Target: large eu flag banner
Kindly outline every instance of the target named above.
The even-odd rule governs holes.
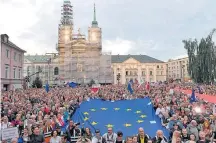
[[[107,132],[107,127],[112,127],[116,133],[118,131],[122,131],[125,137],[135,135],[138,133],[138,129],[139,127],[143,127],[145,131],[149,136],[153,137],[156,135],[156,131],[160,129],[164,131],[164,135],[168,137],[168,131],[163,127],[162,127],[160,119],[155,114],[153,107],[149,98],[145,98],[143,99],[124,100],[112,102],[110,101],[104,101],[99,99],[95,99],[88,101],[83,102],[80,106],[76,111],[72,118],[73,122],[80,122],[83,127],[89,127],[93,133],[96,129],[100,130],[102,134]]]

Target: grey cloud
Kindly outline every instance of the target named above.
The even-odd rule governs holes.
[[[96,2],[97,19],[103,32],[103,40],[109,40],[114,39],[117,37],[135,42],[136,47],[130,50],[131,54],[136,53],[146,53],[149,55],[162,60],[166,60],[176,56],[185,54],[186,52],[183,47],[182,40],[193,37],[197,37],[198,39],[207,35],[216,25],[216,9],[215,11],[216,0],[210,0],[166,0],[162,1],[154,0],[150,1],[144,0],[121,0],[92,0],[88,1],[84,0],[71,0],[74,7],[74,19],[75,29],[80,28],[83,33],[87,34],[87,29],[90,25],[93,18],[93,3]],[[57,43],[58,25],[60,20],[60,16],[62,1],[44,0],[44,4],[38,9],[37,16],[40,20],[28,30],[36,36],[28,36],[28,33],[22,33],[20,39],[26,36],[37,42],[52,48]],[[34,5],[35,1],[34,0],[30,2]]]

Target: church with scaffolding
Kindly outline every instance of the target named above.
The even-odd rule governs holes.
[[[81,84],[89,84],[93,79],[96,83],[105,84],[127,84],[130,80],[139,81],[145,81],[150,82],[165,81],[167,78],[167,66],[165,62],[159,60],[154,58],[147,55],[111,55],[111,53],[106,53],[102,52],[102,30],[99,26],[98,22],[96,18],[96,9],[95,4],[93,10],[93,20],[88,28],[88,34],[87,36],[80,31],[80,29],[76,30],[74,29],[73,16],[73,7],[70,0],[64,0],[62,7],[61,18],[60,22],[58,26],[58,41],[56,47],[58,53],[46,53],[46,55],[31,55],[25,56],[24,65],[24,77],[30,77],[30,83],[38,76],[42,79],[43,84],[48,83],[56,85],[62,84],[66,82],[70,82],[72,81]]]
[[[73,17],[73,7],[69,0],[64,2],[62,8],[62,15],[58,30],[58,41],[57,48],[59,55],[59,64],[60,76],[66,81],[73,81],[79,83],[88,83],[92,80],[98,83],[113,83],[112,79],[111,58],[111,53],[102,53],[102,33],[101,29],[98,25],[96,18],[96,12],[95,3],[94,6],[93,20],[91,25],[88,29],[88,36],[81,33],[80,28],[78,31],[74,30]]]

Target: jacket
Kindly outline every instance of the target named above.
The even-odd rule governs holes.
[[[147,143],[150,138],[146,133],[144,136],[144,143]],[[137,142],[140,143],[141,143],[140,137],[139,133],[137,137]]]

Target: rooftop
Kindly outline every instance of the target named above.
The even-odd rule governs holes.
[[[2,38],[1,42],[11,47],[16,49],[25,53],[26,51],[20,48],[12,42],[9,40],[9,36],[6,34],[1,34],[1,40]],[[4,40],[5,36],[7,39],[7,41]]]
[[[37,63],[47,63],[48,61],[51,57],[51,55],[25,55],[25,58],[32,62]]]
[[[122,63],[130,58],[132,58],[142,63],[165,63],[162,61],[146,55],[111,55],[111,59],[112,63]],[[25,58],[32,62],[39,63],[43,63],[47,62],[50,57],[51,59],[51,55],[26,55]]]
[[[165,63],[162,61],[146,55],[112,55],[112,63],[121,63],[129,59],[130,58],[136,59],[138,61],[142,63]]]

